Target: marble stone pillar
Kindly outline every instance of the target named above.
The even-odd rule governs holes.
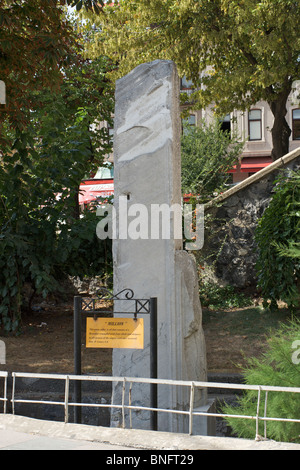
[[[126,288],[133,289],[136,298],[158,297],[158,377],[164,379],[206,381],[206,359],[205,342],[202,327],[202,313],[199,299],[197,273],[194,257],[182,249],[182,240],[172,225],[174,217],[171,212],[170,237],[163,235],[151,238],[151,207],[165,204],[164,208],[181,204],[181,165],[180,148],[181,126],[179,103],[179,80],[175,64],[171,61],[156,61],[140,65],[116,83],[115,129],[114,136],[114,207],[117,215],[116,236],[113,242],[114,272],[114,294]],[[142,315],[145,323],[145,348],[141,350],[115,349],[113,353],[113,376],[149,377],[150,366],[149,327],[149,315]],[[158,407],[174,409],[189,409],[189,389],[164,386],[158,386]],[[186,432],[188,422],[179,415],[168,414],[159,414],[158,428],[163,431]],[[145,227],[140,229],[140,237],[125,236],[123,216],[127,210],[127,228],[130,233],[130,222],[137,223],[139,213],[137,204],[142,204],[149,216],[147,237]],[[132,398],[134,403],[149,406],[149,386],[133,386]],[[149,412],[133,413],[133,427],[138,428],[149,428]],[[195,390],[195,407],[207,405],[206,391]],[[121,403],[122,383],[113,387],[113,404]],[[113,411],[110,424],[117,427],[121,422],[121,412]]]
[[[5,82],[0,80],[0,104],[6,104],[6,91]]]

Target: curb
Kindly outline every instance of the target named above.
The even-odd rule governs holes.
[[[13,415],[6,415],[0,414],[0,429],[15,431],[27,434],[45,436],[52,438],[60,438],[102,443],[120,446],[126,446],[140,450],[191,450],[195,451],[200,450],[300,450],[300,444],[294,444],[271,441],[254,441],[234,438],[198,436],[192,436],[181,434],[140,430],[136,430],[113,428],[109,428],[58,422],[44,421]]]

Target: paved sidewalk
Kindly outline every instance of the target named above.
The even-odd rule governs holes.
[[[0,450],[103,450],[113,450],[117,452],[123,450],[137,450],[133,448],[111,445],[98,442],[92,442],[81,440],[56,438],[48,436],[42,436],[10,430],[0,430]]]
[[[300,450],[300,444],[279,443],[272,441],[259,441],[240,439],[211,437],[205,436],[191,436],[184,434],[100,427],[40,420],[18,416],[0,414],[0,450],[93,450],[116,451],[129,451],[127,455],[133,455],[137,451],[146,450],[156,452],[162,451],[175,450],[180,453],[180,450],[188,451],[209,450]]]

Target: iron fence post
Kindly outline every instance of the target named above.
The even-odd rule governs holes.
[[[82,298],[79,296],[75,296],[74,299],[74,375],[82,375],[81,368],[81,324],[82,302]],[[75,379],[74,384],[74,403],[81,403],[81,381]],[[74,422],[80,425],[81,421],[81,407],[75,405],[74,410]]]
[[[158,343],[157,334],[157,298],[150,298],[150,378],[157,379],[158,369],[157,359],[158,357],[158,348],[157,341]],[[157,383],[150,383],[150,408],[157,408]],[[150,411],[150,430],[157,430],[157,411]]]

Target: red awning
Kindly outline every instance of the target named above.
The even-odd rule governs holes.
[[[257,172],[271,164],[273,161],[271,157],[244,157],[240,165],[235,165],[230,171],[229,169],[229,173],[235,173],[238,171],[248,173],[253,173]]]

